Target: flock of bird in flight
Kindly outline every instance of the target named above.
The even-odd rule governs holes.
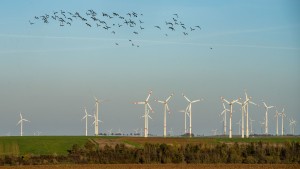
[[[29,20],[30,25],[40,22],[47,24],[53,21],[58,23],[62,27],[67,26],[71,26],[76,21],[80,21],[86,26],[91,28],[94,27],[105,30],[109,32],[114,35],[116,34],[118,29],[125,28],[129,29],[133,34],[137,35],[141,34],[145,30],[143,18],[143,13],[129,12],[123,16],[118,13],[114,12],[111,14],[102,12],[98,14],[93,10],[89,9],[83,15],[78,12],[72,13],[72,12],[60,10],[61,11],[55,11],[51,14],[47,14],[40,16],[34,16],[34,21]],[[163,35],[167,37],[169,36],[169,31],[173,32],[174,31],[180,31],[185,36],[187,36],[194,31],[201,30],[201,27],[197,25],[195,26],[188,26],[183,23],[180,19],[179,14],[173,14],[170,19],[161,25],[154,25],[153,28],[159,31],[164,31]],[[139,47],[139,44],[134,43],[133,40],[129,39],[128,40],[132,47]],[[120,44],[115,41],[115,45],[117,46]]]

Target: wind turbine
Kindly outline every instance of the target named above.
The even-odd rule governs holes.
[[[280,114],[282,118],[282,136],[284,135],[284,123],[283,122],[284,122],[283,118],[287,116],[285,115],[284,111],[284,107],[281,114],[280,112]]]
[[[144,117],[145,119],[145,132],[147,133],[147,137],[148,137],[149,129],[149,122],[148,124],[149,120],[148,121],[149,118],[152,119],[150,115],[149,116],[149,111],[148,109],[146,114],[141,117]]]
[[[192,104],[198,102],[202,100],[203,99],[199,100],[201,99],[197,100],[191,101],[183,94],[182,93],[183,96],[189,103],[188,109],[190,114],[190,118],[189,129],[189,134],[191,138],[192,136]]]
[[[265,102],[263,102],[264,106],[266,110],[265,119],[265,134],[268,135],[268,111],[269,109],[275,107],[273,106],[267,106]]]
[[[111,136],[112,132],[112,129],[108,130],[107,131],[108,136]]]
[[[295,135],[295,130],[296,122],[293,118],[292,122],[293,126],[293,135]]]
[[[249,100],[245,105],[246,121],[246,138],[249,138],[249,124],[248,126],[249,122],[249,114],[248,112],[249,108],[248,110],[249,103],[252,104],[256,106],[259,106],[257,104],[251,101],[251,97],[248,97],[246,90],[245,91],[246,100]]]
[[[211,130],[214,136],[218,135],[217,134],[217,129],[213,129]]]
[[[179,112],[185,113],[184,114],[184,135],[186,135],[187,131],[186,122],[186,118],[187,114],[189,118],[189,115],[188,110],[189,106],[187,106],[186,110],[180,110]]]
[[[167,110],[169,114],[170,113],[169,106],[168,107],[168,102],[170,99],[174,94],[172,93],[165,101],[155,100],[156,101],[163,104],[164,106],[164,131],[163,135],[165,138],[167,134],[165,133],[167,133],[166,128],[166,114]]]
[[[234,103],[238,102],[239,99],[235,100],[233,100],[230,102],[228,101],[222,97],[221,96],[221,100],[225,101],[226,103],[230,105],[230,115],[229,124],[230,122],[229,127],[229,138],[232,138],[232,119],[233,105]]]
[[[278,118],[280,115],[280,114],[276,109],[276,112],[274,118],[276,118],[276,136],[278,136]]]
[[[96,123],[103,122],[101,120],[97,119],[97,117],[96,117],[96,112],[93,117],[94,117],[94,121],[93,121],[92,126],[93,124],[96,126]],[[97,136],[97,135],[95,134]],[[95,129],[96,129],[96,128]],[[96,131],[96,130],[95,130]],[[98,134],[99,134],[99,133]]]
[[[265,124],[265,122],[263,122],[259,121],[259,122],[261,126],[261,134],[263,134],[263,127]],[[264,119],[264,121],[265,121],[265,120]]]
[[[239,127],[239,136],[241,132],[241,120],[238,120],[240,121],[236,123]]]
[[[144,137],[148,137],[148,133],[147,129],[148,131],[147,124],[148,123],[147,120],[148,120],[147,109],[148,107],[153,113],[153,111],[149,103],[149,99],[152,93],[151,89],[145,101],[139,102],[134,102],[134,104],[143,104],[145,108],[144,116],[145,120],[144,135]]]
[[[256,120],[254,120],[250,118],[249,117],[251,129],[249,130],[251,130],[250,133],[253,134],[253,124],[252,123]]]
[[[104,100],[100,100],[94,96],[96,109],[95,114],[95,120],[96,118],[94,125],[95,123],[95,135],[98,136],[99,134],[99,122],[98,124],[99,120],[99,104],[103,103],[104,102],[106,101]]]
[[[223,101],[223,106],[224,110],[222,111],[220,115],[223,115],[224,113],[223,124],[223,134],[226,135],[226,113],[227,111],[230,112],[230,110],[226,108],[225,104],[224,103]]]
[[[21,112],[20,114],[20,119],[18,123],[16,124],[19,125],[20,123],[20,136],[23,136],[23,121],[31,122],[28,120],[23,118]]]
[[[87,137],[88,125],[87,127],[88,121],[88,117],[94,117],[90,115],[87,113],[86,107],[84,107],[85,115],[81,120],[86,119],[86,123],[85,134]]]

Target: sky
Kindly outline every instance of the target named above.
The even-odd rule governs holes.
[[[297,120],[295,134],[300,134],[299,96],[300,92],[300,2],[296,0],[262,0],[245,1],[235,0],[221,1],[185,0],[143,1],[92,0],[88,1],[70,0],[56,0],[46,1],[30,0],[26,1],[2,0],[0,9],[0,136],[20,135],[20,126],[16,126],[20,119],[19,114],[31,121],[23,124],[24,135],[33,135],[39,131],[43,135],[85,135],[84,107],[86,107],[89,114],[93,114],[95,110],[95,97],[106,100],[100,107],[100,121],[99,132],[107,132],[110,128],[114,132],[133,133],[135,129],[144,127],[143,121],[144,106],[132,104],[137,101],[144,101],[151,89],[150,104],[154,110],[149,121],[149,133],[161,136],[163,132],[163,105],[156,103],[154,99],[165,100],[171,93],[175,93],[168,104],[172,112],[167,116],[167,129],[171,134],[178,135],[184,133],[184,115],[178,111],[187,108],[188,102],[182,97],[183,92],[190,100],[205,99],[193,105],[192,132],[197,135],[212,135],[212,129],[217,129],[219,134],[223,132],[220,114],[223,110],[221,96],[229,100],[240,98],[245,99],[244,89],[258,106],[249,106],[249,115],[253,122],[254,133],[261,133],[260,122],[264,120],[265,110],[262,105],[262,101],[276,107],[269,110],[269,134],[275,134],[276,122],[274,116],[277,109],[280,113],[284,107],[287,117],[284,121],[285,132],[290,133],[288,122],[290,118]],[[79,18],[64,19],[70,22],[71,26],[65,22],[61,23],[51,18],[56,11],[58,16],[63,18],[61,11],[66,15],[78,13],[88,21],[83,21]],[[241,107],[236,103],[233,108],[233,134],[238,134],[238,122],[241,118]],[[91,9],[98,14],[94,16],[112,27],[105,31],[105,25],[98,27],[89,14]],[[131,27],[126,25],[123,20],[113,15],[114,12],[136,23]],[[89,119],[89,135],[93,135],[92,119]],[[48,23],[44,23],[41,16],[49,15]],[[171,22],[175,31],[171,30],[165,22]],[[111,15],[112,19],[102,15],[102,12]],[[137,13],[137,17],[126,15],[133,12]],[[175,25],[174,18],[177,23],[182,25]]]

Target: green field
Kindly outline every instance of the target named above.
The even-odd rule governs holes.
[[[147,138],[137,137],[112,137],[78,136],[22,136],[24,137],[16,136],[10,137],[0,137],[0,156],[7,155],[23,155],[27,154],[38,155],[66,155],[68,150],[75,144],[82,146],[90,139],[95,140],[99,139],[104,140],[116,140],[121,143],[129,143],[134,146],[138,145],[139,146],[146,142],[153,143],[164,143],[171,144],[178,143],[176,144],[193,143],[209,143],[213,144],[220,143],[240,142],[242,143],[263,141],[262,142],[276,143],[293,142],[291,141],[300,142],[300,137],[273,137],[251,138],[246,139],[238,138],[231,138],[233,139],[225,138],[214,137],[196,138],[187,138],[173,137],[165,139],[158,137],[151,137]]]

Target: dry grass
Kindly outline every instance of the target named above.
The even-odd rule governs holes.
[[[246,164],[143,164],[145,165],[137,164],[101,164],[97,165],[91,164],[93,165],[62,165],[30,166],[15,166],[9,167],[11,166],[0,167],[0,169],[51,169],[55,168],[68,169],[118,169],[154,169],[152,168],[159,169],[295,169],[300,168],[300,164],[250,164],[252,165]]]

